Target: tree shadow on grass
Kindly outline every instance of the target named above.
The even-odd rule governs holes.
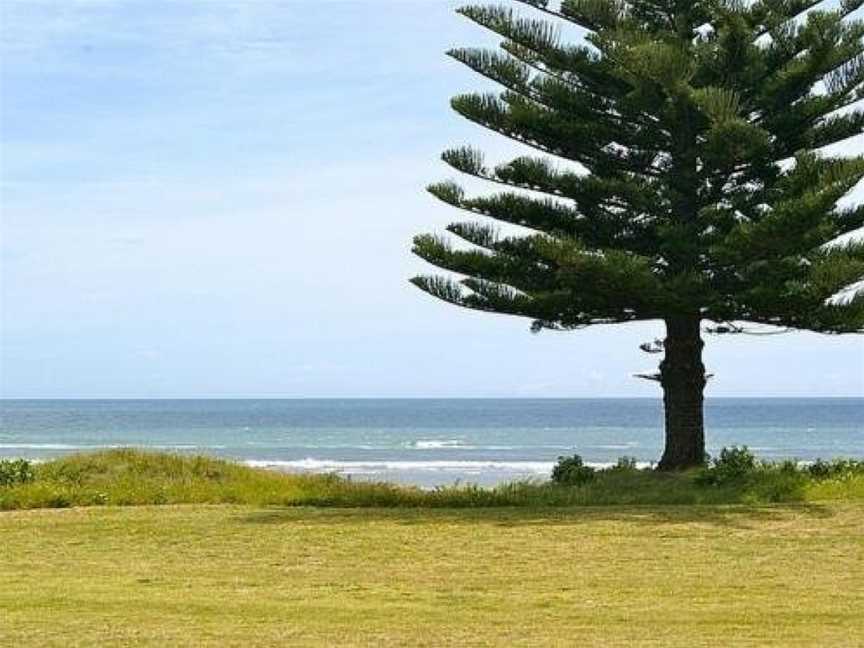
[[[558,508],[517,507],[448,509],[440,508],[371,508],[288,507],[268,508],[238,516],[239,522],[266,525],[301,523],[308,525],[341,525],[347,522],[368,523],[387,522],[408,525],[418,525],[430,523],[460,525],[491,525],[507,528],[527,526],[570,526],[595,523],[618,523],[653,526],[697,525],[746,530],[760,524],[778,523],[798,517],[827,520],[836,515],[836,509],[829,505],[810,503],[765,505],[629,506],[609,506]]]

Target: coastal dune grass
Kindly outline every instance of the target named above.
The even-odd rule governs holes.
[[[176,455],[129,449],[117,449],[94,453],[71,455],[32,466],[30,478],[0,487],[0,510],[117,505],[213,504],[241,504],[261,506],[406,507],[435,508],[498,507],[548,507],[628,505],[756,504],[825,501],[864,501],[864,470],[858,469],[817,478],[804,471],[765,465],[739,478],[717,483],[707,483],[704,471],[670,474],[634,469],[616,469],[597,472],[590,481],[573,486],[539,481],[516,482],[489,488],[461,484],[429,490],[391,484],[356,481],[332,475],[288,474],[250,467],[213,457]]]

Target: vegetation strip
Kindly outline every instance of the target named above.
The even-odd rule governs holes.
[[[597,471],[583,465],[578,457],[561,458],[554,474],[557,481],[514,482],[493,488],[459,485],[428,490],[391,484],[355,481],[332,475],[288,474],[253,468],[220,459],[146,452],[130,448],[68,456],[41,464],[0,462],[0,510],[86,506],[173,504],[231,504],[297,506],[306,505],[344,507],[555,507],[621,505],[750,504],[828,501],[864,501],[864,462],[850,461],[820,462],[804,468],[794,463],[760,464],[744,449],[726,450],[710,467],[677,473],[638,470],[632,460],[623,459],[613,468]]]

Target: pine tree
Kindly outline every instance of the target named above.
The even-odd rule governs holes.
[[[570,330],[593,325],[650,320],[665,321],[666,339],[642,349],[666,353],[656,374],[649,375],[663,386],[667,446],[658,467],[670,471],[704,462],[703,392],[706,384],[702,332],[741,332],[751,324],[834,333],[864,332],[864,291],[847,290],[864,277],[864,242],[841,236],[864,226],[864,206],[840,206],[864,175],[864,156],[842,156],[843,142],[862,133],[864,86],[864,25],[853,16],[863,0],[822,4],[812,0],[513,0],[528,7],[518,15],[512,6],[466,6],[457,12],[501,37],[500,49],[454,49],[447,54],[503,87],[501,94],[467,94],[453,98],[452,108],[467,119],[539,151],[489,168],[480,152],[468,147],[445,151],[442,159],[457,171],[511,188],[491,196],[469,196],[453,181],[435,184],[428,190],[441,201],[482,218],[450,225],[447,231],[471,244],[454,246],[452,236],[416,236],[414,252],[433,265],[464,277],[420,276],[411,281],[433,296],[461,307],[530,318],[534,329]],[[567,43],[560,35],[564,20],[586,30],[586,43]],[[491,218],[523,233],[503,234]]]

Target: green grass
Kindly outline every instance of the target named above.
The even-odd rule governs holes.
[[[599,472],[592,482],[579,486],[562,486],[551,483],[519,482],[488,489],[462,485],[428,491],[390,484],[353,481],[330,475],[290,475],[252,468],[214,458],[182,456],[127,449],[63,457],[34,467],[35,480],[0,487],[0,510],[110,505],[193,504],[230,504],[296,506],[465,508],[470,507],[553,507],[627,505],[757,504],[827,501],[864,501],[864,470],[817,479],[804,472],[784,470],[779,467],[762,468],[745,477],[718,485],[700,483],[698,471],[680,474],[664,474],[651,471],[628,470]]]
[[[430,491],[316,475],[285,475],[209,458],[117,450],[62,458],[32,467],[6,465],[4,482],[31,481],[0,486],[0,605],[0,645],[42,646],[145,645],[235,646],[260,645],[630,645],[681,646],[764,645],[862,645],[864,638],[864,477],[857,468],[832,477],[777,467],[761,467],[744,477],[711,486],[696,472],[674,475],[632,470],[604,471],[582,487],[523,482],[492,489],[454,487]]]
[[[761,506],[719,506],[451,509],[447,510],[224,506],[101,507],[0,513],[0,646],[262,646],[381,645],[436,646],[633,646],[852,646],[864,644],[864,506],[860,502]]]

